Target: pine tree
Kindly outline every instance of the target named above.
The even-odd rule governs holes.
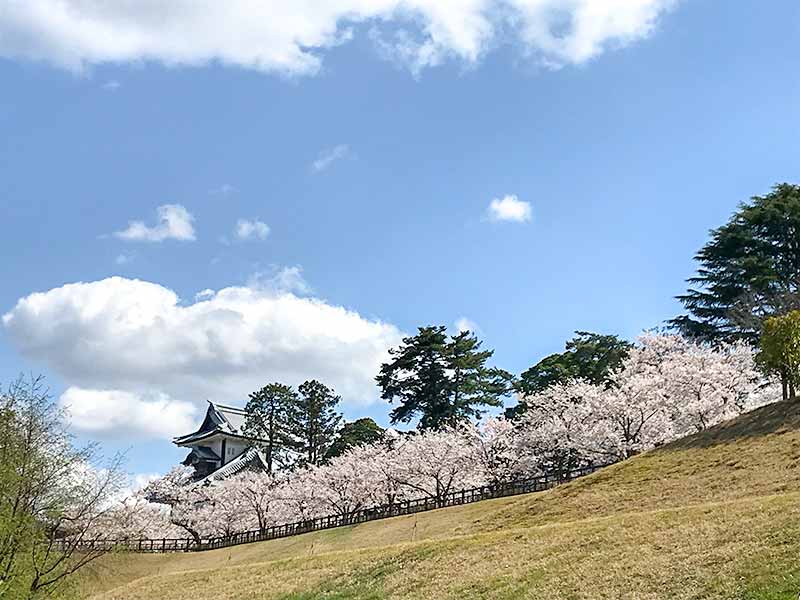
[[[521,374],[515,386],[517,392],[523,397],[541,392],[555,384],[564,384],[572,380],[579,379],[597,385],[606,385],[613,373],[621,367],[633,345],[614,335],[606,335],[576,330],[575,337],[565,343],[565,351],[547,356]],[[506,417],[516,418],[523,414],[528,405],[522,402],[516,406],[506,410]]]
[[[247,413],[243,429],[245,435],[257,439],[267,462],[267,471],[270,475],[278,468],[288,465],[290,451],[296,446],[289,429],[289,413],[298,402],[298,394],[289,386],[278,383],[272,383],[251,394],[245,409]]]
[[[393,360],[383,365],[376,380],[382,391],[382,398],[398,404],[391,413],[391,423],[406,423],[419,416],[419,429],[438,429],[461,422],[480,415],[484,406],[497,407],[502,405],[502,396],[509,394],[512,376],[504,371],[486,366],[494,351],[480,351],[481,342],[470,332],[461,333],[449,339],[444,326],[419,327],[417,336],[404,338],[401,347],[390,350]]]
[[[305,381],[298,389],[299,396],[289,412],[288,419],[289,429],[297,444],[297,448],[301,455],[300,463],[311,465],[319,465],[336,436],[342,416],[334,410],[341,399],[334,391],[316,380]]]
[[[464,331],[452,337],[447,349],[447,360],[451,378],[451,395],[448,414],[443,415],[443,424],[456,425],[459,421],[472,417],[480,417],[484,411],[477,407],[502,407],[502,397],[508,394],[513,377],[510,373],[499,368],[486,366],[487,361],[493,356],[493,350],[479,350],[482,344],[472,332]]]
[[[711,239],[695,257],[700,265],[697,275],[688,280],[692,287],[679,298],[690,314],[677,317],[670,322],[685,334],[714,342],[740,340],[757,345],[764,320],[800,308],[800,186],[783,183],[775,186],[769,194],[752,198],[750,203],[744,203],[725,225],[711,232]]]
[[[325,455],[326,460],[339,456],[351,449],[358,446],[364,445],[373,444],[381,440],[384,436],[385,430],[376,423],[372,418],[364,417],[348,423],[344,423],[337,435],[337,437],[328,449]]]
[[[404,338],[399,348],[389,350],[394,360],[382,365],[376,380],[382,391],[382,398],[391,402],[398,401],[398,405],[392,410],[390,417],[393,424],[410,422],[416,415],[421,415],[420,428],[438,428],[442,417],[447,411],[449,401],[450,383],[447,373],[447,335],[445,326],[419,327],[417,336]]]

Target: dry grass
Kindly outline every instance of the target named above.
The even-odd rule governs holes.
[[[491,501],[284,539],[198,554],[157,556],[116,555],[95,566],[81,581],[85,596],[105,600],[173,599],[328,598],[633,598],[796,598],[800,588],[800,468],[800,407],[780,403],[749,414],[735,421],[545,493]]]

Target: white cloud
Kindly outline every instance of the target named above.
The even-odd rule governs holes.
[[[134,256],[129,254],[122,253],[116,256],[115,260],[115,264],[122,266],[130,263],[134,260]]]
[[[157,207],[158,225],[148,226],[141,221],[131,221],[126,229],[113,233],[115,237],[130,241],[139,241],[158,242],[168,239],[173,239],[187,241],[195,240],[195,232],[192,224],[194,217],[184,206],[176,204],[168,204]]]
[[[350,154],[350,149],[348,145],[344,144],[340,144],[330,149],[324,150],[312,164],[312,170],[315,172],[320,172],[328,168],[333,163],[349,156]]]
[[[87,389],[71,386],[59,397],[59,404],[68,410],[72,426],[77,430],[92,435],[117,435],[132,438],[168,438],[191,431],[196,424],[198,408],[190,402],[174,400],[162,393],[157,392],[147,398],[128,391]]]
[[[88,2],[84,0],[27,0],[6,2],[0,12],[0,56],[46,61],[76,71],[95,64],[152,61],[168,65],[200,66],[213,62],[266,72],[305,76],[319,72],[324,51],[353,39],[366,26],[380,41],[381,50],[390,52],[414,70],[442,63],[448,57],[475,64],[491,47],[508,42],[517,43],[535,62],[553,66],[582,63],[609,48],[622,46],[650,35],[661,16],[679,0],[316,0],[309,2],[230,0],[221,3],[209,0],[141,0],[137,2]]]
[[[481,330],[479,326],[473,321],[466,317],[461,317],[455,321],[454,326],[457,332],[461,333],[467,331],[469,331],[475,334],[480,334]]]
[[[183,304],[172,290],[155,283],[112,276],[105,280],[69,284],[22,298],[1,320],[10,340],[24,356],[47,365],[71,387],[63,401],[72,403],[76,426],[86,431],[142,435],[147,431],[165,438],[188,425],[191,405],[202,411],[206,399],[243,405],[248,393],[274,380],[295,385],[314,377],[334,387],[348,405],[364,405],[379,401],[374,378],[390,347],[400,344],[402,333],[394,326],[318,299],[301,297],[274,288],[242,286],[221,289],[192,304]],[[278,272],[277,279],[297,286],[299,268]]]
[[[259,220],[255,219],[253,220],[239,219],[236,224],[235,231],[235,236],[240,240],[250,240],[254,239],[263,240],[267,237],[270,231],[268,225]]]
[[[645,38],[653,32],[660,17],[678,4],[680,0],[513,0],[511,3],[518,13],[520,26],[520,38],[530,52],[538,52],[545,64],[557,67],[567,64],[581,64],[599,55],[610,47],[620,47]]]
[[[301,267],[297,266],[278,268],[274,267],[267,271],[259,271],[253,274],[248,280],[247,284],[250,288],[264,291],[281,293],[288,292],[304,295],[314,291],[303,276]]]
[[[209,288],[207,288],[195,294],[195,301],[199,301],[211,298],[215,295],[215,291]]]
[[[496,198],[492,199],[487,210],[488,216],[491,221],[502,222],[519,222],[521,223],[530,221],[532,217],[532,210],[529,202],[522,201],[515,195],[507,195],[500,199]]]
[[[102,89],[113,92],[118,90],[121,86],[121,82],[114,80],[110,80],[101,85]]]

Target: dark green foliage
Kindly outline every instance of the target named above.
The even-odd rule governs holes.
[[[296,447],[296,443],[292,437],[289,427],[289,413],[298,402],[298,394],[289,386],[278,383],[274,383],[265,386],[256,392],[251,393],[245,409],[247,413],[243,429],[243,433],[248,436],[257,439],[266,459],[268,472],[272,474],[276,469],[287,465],[290,451]]]
[[[392,423],[409,422],[417,414],[422,414],[422,427],[431,426],[446,409],[448,404],[450,383],[447,373],[447,335],[445,326],[434,326],[430,327],[420,327],[416,336],[404,338],[400,348],[390,350],[393,359],[388,363],[382,365],[376,380],[382,391],[382,398],[391,402],[398,401],[398,406],[393,409],[390,415]]]
[[[498,407],[502,405],[502,397],[510,393],[512,376],[502,369],[486,367],[486,363],[493,354],[492,350],[480,351],[481,342],[470,332],[463,332],[449,339],[444,326],[419,327],[417,336],[404,338],[401,346],[390,351],[393,359],[382,366],[376,380],[382,391],[382,398],[399,404],[391,412],[391,423],[406,423],[418,416],[420,429],[436,429],[482,415],[481,407]]]
[[[487,367],[486,363],[493,355],[493,350],[481,350],[481,343],[472,332],[464,331],[452,337],[447,350],[448,366],[451,373],[451,398],[449,406],[449,414],[444,414],[446,423],[453,424],[468,417],[480,417],[482,411],[476,408],[484,406],[495,407],[502,407],[502,397],[508,395],[512,388],[513,376],[506,371],[493,367]]]
[[[301,455],[300,464],[317,465],[321,463],[328,449],[334,440],[341,420],[341,415],[334,411],[341,399],[334,391],[316,380],[305,381],[298,389],[299,393],[297,400],[291,408],[288,415],[288,428],[297,443],[297,449]]]
[[[549,355],[521,374],[515,388],[522,395],[534,394],[558,383],[563,383],[572,379],[582,379],[597,385],[607,384],[609,375],[621,366],[633,345],[615,335],[606,335],[576,330],[574,337],[565,344],[565,352]],[[508,417],[515,417],[524,411],[524,403],[505,411]]]
[[[619,368],[633,345],[615,335],[606,335],[576,330],[575,337],[565,343],[565,352],[549,355],[521,374],[516,387],[521,393],[528,394],[539,392],[557,383],[562,383],[572,379],[582,379],[597,385],[606,383],[610,373]]]
[[[371,418],[365,417],[356,420],[352,422],[346,423],[342,426],[336,438],[328,449],[325,455],[325,459],[329,459],[343,454],[351,448],[361,445],[372,444],[382,439],[385,430],[381,427]]]
[[[758,342],[764,319],[772,315],[780,315],[800,306],[800,186],[785,184],[776,185],[768,196],[754,196],[749,203],[742,204],[726,225],[711,231],[711,239],[695,257],[699,264],[698,274],[688,280],[691,286],[687,293],[678,297],[690,314],[672,319],[671,324],[686,334],[711,341],[743,339],[753,344]]]

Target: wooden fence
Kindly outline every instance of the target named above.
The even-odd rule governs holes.
[[[202,551],[286,537],[339,527],[459,505],[490,499],[543,491],[558,485],[592,473],[609,464],[589,466],[562,473],[517,480],[510,482],[455,491],[438,498],[427,497],[367,508],[345,514],[330,515],[309,520],[274,526],[261,530],[253,530],[226,536],[202,539],[199,543],[191,538],[168,539],[86,540],[77,543],[78,550],[117,550],[148,553]]]

